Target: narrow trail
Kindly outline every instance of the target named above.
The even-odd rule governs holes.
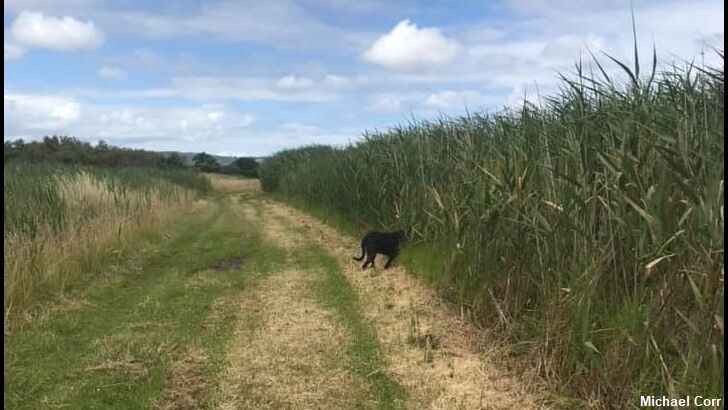
[[[378,370],[407,390],[406,409],[507,409],[544,407],[536,386],[525,385],[515,372],[508,369],[502,349],[485,340],[472,326],[448,309],[436,294],[400,267],[394,267],[375,276],[362,270],[351,258],[358,245],[357,239],[344,236],[321,222],[289,206],[259,197],[238,202],[242,212],[250,217],[256,213],[265,239],[288,250],[310,243],[316,244],[338,262],[340,269],[358,295],[363,315],[374,330],[381,350],[383,368]],[[276,385],[275,374],[289,374],[279,366],[296,366],[296,360],[288,360],[308,352],[309,367],[321,369],[320,358],[310,351],[318,346],[340,346],[345,335],[337,329],[333,319],[310,304],[301,289],[305,289],[306,275],[300,270],[292,270],[276,276],[260,288],[256,300],[266,300],[260,308],[271,318],[265,330],[259,329],[255,339],[243,338],[236,342],[231,362],[248,363],[242,371],[248,378],[263,377],[270,381],[269,387]],[[333,377],[317,369],[317,378],[288,378],[287,395],[303,398],[307,392],[318,391],[302,408],[348,408],[350,403],[340,402],[329,407],[331,398],[346,396],[342,391],[350,391],[360,380],[340,372]],[[283,361],[256,367],[254,358],[265,357],[276,349]],[[252,309],[249,298],[241,307],[241,312]],[[260,346],[265,346],[269,353],[261,355]],[[281,327],[288,328],[289,332],[280,335]],[[276,395],[282,393],[268,390],[268,394]],[[327,342],[309,338],[328,338]],[[291,398],[289,405],[298,400]]]
[[[366,394],[361,387],[367,384],[351,372],[345,349],[347,335],[331,311],[322,308],[315,300],[312,287],[320,272],[293,265],[293,252],[303,244],[279,223],[267,215],[261,218],[250,201],[241,203],[237,210],[254,223],[263,223],[265,240],[280,248],[286,257],[286,266],[281,270],[273,273],[251,286],[241,295],[238,307],[239,315],[233,339],[229,346],[226,359],[228,366],[221,379],[220,386],[222,398],[220,409],[254,408],[259,409],[348,409],[362,403]],[[231,200],[237,203],[240,197]]]

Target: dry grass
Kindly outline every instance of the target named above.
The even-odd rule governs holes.
[[[241,317],[236,332],[236,337],[228,353],[228,367],[221,385],[223,399],[221,409],[338,409],[353,408],[358,398],[365,397],[364,382],[353,375],[349,368],[345,347],[346,334],[333,315],[316,304],[310,294],[311,273],[294,270],[274,274],[246,291],[240,302]],[[259,321],[256,326],[251,326],[251,321]]]
[[[285,215],[282,214],[277,207],[268,205],[270,201],[263,201],[263,217],[266,222],[265,228],[262,232],[267,241],[275,245],[284,249],[292,249],[301,246],[305,243],[305,239],[301,233],[290,229],[285,224],[286,220]]]
[[[144,327],[158,326],[158,323],[147,322],[135,324],[121,328],[115,333],[96,339],[92,345],[93,352],[88,358],[87,364],[83,367],[84,371],[91,372],[124,373],[135,379],[147,375],[153,362],[163,355],[169,352],[173,347],[165,343],[159,344],[150,343],[143,335]]]
[[[222,288],[231,286],[229,282],[224,279],[211,275],[209,271],[201,271],[190,278],[184,286],[188,289],[195,289],[218,288]]]
[[[22,317],[29,318],[24,309],[32,302],[37,291],[42,288],[54,290],[63,289],[79,276],[94,269],[109,250],[113,253],[115,248],[123,247],[128,240],[144,233],[159,231],[192,208],[196,194],[190,190],[178,188],[174,195],[164,195],[158,190],[151,189],[146,192],[127,191],[122,194],[113,192],[105,187],[102,182],[87,173],[83,172],[71,178],[58,177],[57,185],[59,194],[67,205],[67,218],[62,230],[54,232],[50,225],[40,226],[34,236],[19,232],[4,232],[4,330],[6,334],[14,324],[13,319]]]
[[[220,192],[224,192],[228,193],[233,192],[249,191],[254,190],[256,191],[260,189],[260,183],[258,179],[251,179],[239,177],[215,174],[206,174],[210,181],[214,190]]]
[[[311,217],[279,204],[269,203],[265,212],[287,219],[292,225],[306,226],[310,233],[308,237],[316,240],[340,262],[347,277],[361,297],[366,316],[374,325],[389,368],[384,370],[392,378],[411,391],[409,408],[467,409],[486,408],[500,409],[523,408],[536,408],[543,405],[540,396],[541,387],[535,384],[535,375],[519,376],[508,368],[509,362],[495,340],[489,340],[465,320],[452,313],[432,290],[424,286],[398,266],[374,277],[365,273],[351,261],[352,251],[357,248],[357,242],[352,238],[346,237]],[[425,334],[437,341],[437,346],[421,346],[410,341],[426,338]]]
[[[173,363],[168,369],[163,389],[159,397],[153,404],[153,409],[198,409],[202,407],[203,395],[204,391],[208,384],[202,372],[205,361],[209,358],[200,347],[190,346],[180,359]]]

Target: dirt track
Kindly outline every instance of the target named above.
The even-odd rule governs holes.
[[[335,230],[300,211],[257,195],[234,195],[231,201],[239,212],[258,222],[265,240],[285,251],[288,265],[284,270],[265,279],[244,294],[239,304],[240,318],[235,340],[230,347],[226,377],[221,386],[225,399],[223,408],[350,408],[356,404],[369,408],[378,408],[382,405],[367,398],[362,386],[367,382],[354,372],[345,347],[352,336],[337,323],[337,317],[315,300],[310,283],[321,273],[315,266],[297,266],[296,251],[310,244],[317,245],[338,262],[341,271],[357,294],[363,316],[374,331],[379,345],[382,368],[377,370],[407,391],[403,407],[414,409],[511,409],[544,407],[538,389],[510,370],[502,349],[445,306],[436,294],[399,266],[382,272],[381,261],[377,273],[365,272],[351,258],[358,245],[357,240],[340,234]],[[257,186],[249,185],[246,190],[257,190]]]

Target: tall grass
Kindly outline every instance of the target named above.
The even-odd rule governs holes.
[[[680,396],[685,394],[722,397],[724,368],[723,317],[724,69],[688,66],[642,78],[637,65],[634,70],[615,60],[624,69],[628,83],[620,84],[597,62],[599,76],[586,75],[578,65],[576,75],[563,78],[561,91],[540,108],[525,102],[521,110],[413,123],[365,136],[364,141],[344,149],[316,146],[280,152],[263,163],[260,170],[262,188],[310,208],[322,209],[364,228],[407,228],[417,244],[409,251],[410,259],[454,301],[466,306],[484,323],[511,338],[518,351],[529,354],[542,376],[561,393],[601,407],[623,407],[637,403],[640,394]]]
[[[62,290],[80,276],[90,272],[99,266],[110,247],[119,247],[140,234],[157,230],[189,209],[195,197],[211,190],[209,180],[192,172],[132,169],[105,170],[59,166],[44,166],[12,163],[4,166],[4,327],[7,332],[16,317],[25,316],[36,302]]]

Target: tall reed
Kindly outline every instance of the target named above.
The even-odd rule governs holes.
[[[560,392],[606,408],[635,405],[641,394],[679,396],[686,394],[722,397],[724,368],[723,317],[724,69],[688,66],[646,76],[614,60],[625,72],[626,84],[621,84],[595,60],[599,75],[587,75],[579,65],[575,76],[563,76],[561,91],[540,107],[525,102],[522,109],[413,123],[366,135],[363,141],[343,149],[315,146],[281,152],[262,163],[260,174],[263,189],[310,208],[322,209],[362,228],[405,228],[419,243],[409,253],[421,275],[430,277],[450,299],[468,307],[481,321],[514,341],[514,352],[527,353],[543,377]]]

